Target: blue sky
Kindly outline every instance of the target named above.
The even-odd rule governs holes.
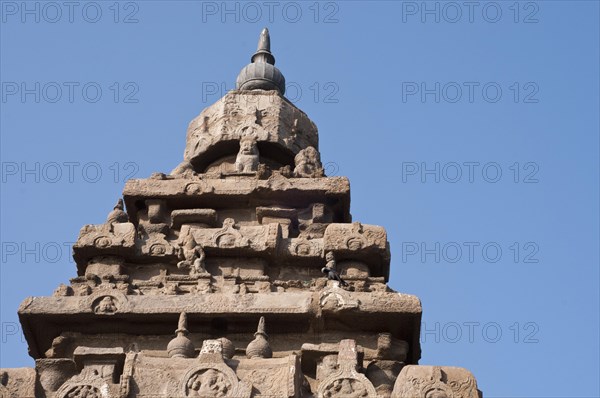
[[[19,332],[16,311],[24,297],[46,295],[76,274],[69,247],[83,224],[103,222],[129,177],[145,178],[155,171],[169,171],[181,161],[188,121],[230,89],[254,50],[260,29],[270,27],[273,52],[288,84],[288,96],[319,126],[321,154],[330,174],[351,178],[353,219],[386,227],[392,250],[391,288],[420,296],[423,304],[422,363],[470,368],[486,397],[599,397],[599,117],[599,7],[596,1],[464,2],[222,2],[179,1],[75,2],[71,9],[62,2],[1,2],[1,176],[1,367],[33,366]]]

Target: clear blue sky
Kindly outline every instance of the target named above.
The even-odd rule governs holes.
[[[391,288],[420,296],[424,307],[421,363],[469,367],[487,397],[598,397],[599,351],[599,7],[596,1],[464,2],[272,2],[229,3],[182,1],[76,2],[72,9],[60,2],[1,2],[1,243],[1,367],[33,366],[18,330],[17,306],[25,297],[47,295],[76,274],[68,246],[83,224],[103,222],[129,177],[145,178],[155,171],[169,171],[182,160],[187,123],[234,84],[236,75],[253,54],[260,29],[269,26],[277,65],[287,78],[290,97],[319,125],[321,155],[331,173],[351,178],[353,219],[387,227],[392,251]]]

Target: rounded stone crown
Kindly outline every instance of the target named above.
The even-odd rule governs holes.
[[[270,51],[270,37],[268,29],[266,27],[261,33],[258,44],[258,49],[251,59],[251,63],[244,67],[239,74],[236,81],[236,88],[239,90],[277,90],[283,95],[285,92],[285,79],[282,73],[274,66],[275,62],[275,58]]]
[[[239,90],[254,90],[258,89],[267,90],[278,90],[281,94],[285,94],[285,79],[282,73],[274,65],[264,62],[258,62],[249,64],[241,70],[237,78],[236,87]]]
[[[192,358],[195,353],[195,349],[193,344],[190,339],[182,335],[178,335],[178,336],[171,340],[167,347],[167,352],[169,357],[182,358]]]

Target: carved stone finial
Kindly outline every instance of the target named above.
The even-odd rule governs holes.
[[[239,90],[277,90],[283,95],[285,92],[285,79],[282,73],[274,66],[275,62],[275,58],[270,51],[270,37],[268,29],[264,28],[260,35],[257,52],[251,57],[251,63],[242,69],[237,78],[236,87]]]
[[[248,358],[272,358],[272,351],[267,339],[268,339],[265,328],[265,319],[263,315],[259,321],[257,330],[254,335],[255,339],[251,342],[250,342],[246,349],[246,354]]]
[[[254,64],[254,62],[265,62],[274,65],[276,60],[270,51],[270,36],[268,28],[265,27],[261,32],[259,39],[257,48],[257,52],[252,56],[251,60]]]
[[[263,335],[266,338],[268,338],[268,336],[266,333],[265,323],[265,319],[264,316],[261,316],[257,329],[257,331],[255,334],[255,336],[261,334],[259,335]]]
[[[179,317],[178,328],[176,331],[177,336],[168,343],[167,350],[169,357],[176,358],[190,358],[194,356],[195,350],[192,342],[187,336],[189,333],[187,329],[187,314],[184,312],[182,312]]]
[[[109,214],[106,222],[107,224],[120,223],[126,223],[130,220],[127,214],[124,210],[124,204],[122,199],[118,199],[118,201],[111,212]]]
[[[185,335],[189,334],[188,330],[187,329],[187,314],[183,311],[180,315],[178,323],[178,328],[176,331],[177,334],[181,334]]]

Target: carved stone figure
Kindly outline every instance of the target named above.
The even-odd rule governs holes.
[[[107,224],[120,223],[127,223],[129,220],[127,213],[124,210],[124,204],[122,199],[118,199],[117,203],[109,214],[106,221]]]
[[[328,280],[338,281],[340,285],[344,287],[349,284],[341,278],[336,268],[336,263],[335,258],[333,252],[326,252],[326,258],[327,262],[326,266],[321,269],[322,273],[327,275]]]
[[[337,357],[338,365],[338,370],[327,377],[320,381],[317,393],[317,397],[322,398],[361,398],[365,397],[372,398],[376,398],[377,394],[375,389],[370,381],[366,378],[364,374],[358,372],[358,366],[360,357],[358,348],[355,341],[350,339],[346,339],[341,341],[339,345],[339,353]]]
[[[117,311],[117,307],[111,296],[104,296],[98,304],[95,309],[95,312],[101,314],[111,314]]]
[[[177,263],[178,268],[182,269],[189,268],[191,275],[197,275],[206,274],[206,271],[204,263],[205,259],[205,253],[201,245],[196,242],[189,229],[187,234],[185,234],[180,244],[181,250],[180,248],[179,256],[182,260]]]
[[[227,380],[223,374],[213,369],[209,369],[192,377],[188,382],[189,393],[188,396],[193,397],[212,398],[225,397],[231,390],[231,385]]]
[[[240,149],[237,155],[235,163],[235,171],[240,172],[246,173],[258,171],[259,161],[259,154],[257,146],[256,141],[252,136],[244,136],[240,141]]]
[[[324,173],[319,152],[314,147],[310,146],[302,150],[295,156],[295,167],[293,173],[295,177],[316,178],[323,177]]]
[[[404,367],[396,380],[391,398],[403,398],[407,396],[422,396],[426,398],[452,398],[456,397],[465,398],[479,398],[479,394],[475,380],[471,373],[465,369],[453,367],[423,366],[408,365]]]
[[[325,355],[322,359],[317,369],[317,380],[322,381],[338,371],[339,369],[337,359],[337,355]]]
[[[189,161],[185,160],[181,163],[174,169],[170,172],[170,175],[175,176],[187,178],[193,177],[196,173],[193,166]]]
[[[323,397],[328,398],[359,398],[368,397],[368,392],[365,386],[361,383],[353,379],[345,378],[341,379],[337,379],[327,387],[323,393]]]

